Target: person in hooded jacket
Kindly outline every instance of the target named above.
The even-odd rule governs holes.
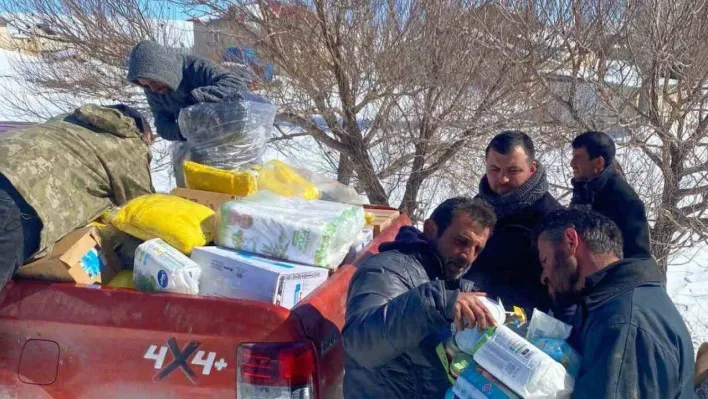
[[[692,399],[694,395],[694,351],[691,337],[681,316],[663,287],[663,278],[653,258],[623,258],[622,233],[614,222],[599,213],[583,209],[565,209],[552,212],[542,221],[537,231],[537,245],[543,268],[542,280],[554,297],[564,297],[561,302],[577,303],[577,311],[572,320],[572,333],[567,342],[581,355],[581,362],[571,399],[614,399],[627,398],[650,399]]]
[[[43,123],[8,132],[0,137],[0,290],[23,263],[47,255],[55,243],[67,234],[86,225],[97,218],[109,207],[122,205],[136,197],[154,192],[150,172],[151,153],[149,146],[151,135],[150,126],[138,111],[121,104],[114,106],[83,105],[72,113],[55,117]]]
[[[484,247],[495,221],[494,213],[483,200],[462,197],[445,200],[425,222],[423,233],[412,227],[402,227],[395,241],[380,245],[380,253],[369,258],[361,264],[350,282],[344,327],[342,332],[345,354],[344,397],[348,399],[395,398],[442,398],[450,385],[447,372],[434,348],[452,334],[451,323],[455,322],[458,328],[476,326],[480,328],[493,324],[493,318],[478,298],[483,293],[472,293],[473,286],[460,278]]]
[[[504,131],[494,137],[486,148],[485,155],[486,174],[480,182],[478,196],[492,205],[497,218],[497,223],[485,249],[475,261],[465,278],[473,282],[477,288],[494,298],[499,297],[508,310],[513,306],[521,306],[530,316],[534,308],[544,311],[553,310],[560,319],[567,319],[573,311],[554,305],[545,288],[540,282],[541,269],[533,239],[533,230],[545,215],[561,206],[549,192],[545,168],[535,157],[535,148],[532,140],[526,133],[519,131]]]
[[[208,59],[174,52],[153,41],[146,40],[137,44],[130,53],[127,80],[143,87],[150,109],[154,117],[157,134],[164,139],[171,141],[184,141],[177,120],[182,109],[198,103],[219,102],[247,89],[245,83],[241,77],[221,67]]]

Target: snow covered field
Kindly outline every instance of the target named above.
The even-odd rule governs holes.
[[[668,292],[689,326],[696,350],[701,342],[708,342],[708,243],[698,247],[692,248],[675,255],[671,261],[668,272]],[[17,54],[6,50],[0,50],[0,89],[15,99],[21,98],[25,103],[31,105],[38,112],[21,112],[4,102],[0,102],[0,120],[13,121],[40,121],[39,115],[56,114],[62,112],[51,103],[52,93],[39,96],[31,92],[18,78],[14,67],[18,59]],[[273,148],[269,148],[265,159],[279,158],[321,172],[326,166],[322,159],[314,159],[318,151],[299,148],[292,148],[284,155]],[[153,182],[158,191],[167,192],[174,187],[169,160],[163,158],[160,164],[153,164]],[[163,141],[157,141],[154,150],[156,159],[168,150],[169,144]],[[299,140],[301,144],[307,145],[308,140]],[[1,92],[0,101],[5,100]],[[623,164],[630,160],[624,159]]]

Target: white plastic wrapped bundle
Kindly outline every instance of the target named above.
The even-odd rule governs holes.
[[[187,294],[199,294],[199,283],[202,273],[201,267],[185,255],[159,238],[147,241],[138,247],[135,254],[134,267],[134,283],[137,288],[144,291],[157,291]]]
[[[478,341],[473,357],[474,361],[512,390],[525,399],[556,398],[568,398],[573,391],[574,380],[562,365],[554,360],[548,355],[505,326],[501,325],[493,329],[488,329],[484,336]]]
[[[261,163],[271,132],[276,110],[275,106],[266,98],[250,93],[238,93],[221,103],[200,103],[181,110],[178,120],[181,133],[186,140],[187,154],[180,160],[175,160],[179,166],[183,160],[188,159],[198,163],[226,170],[235,170]]]
[[[363,207],[319,200],[306,200],[294,197],[280,197],[268,191],[263,191],[246,198],[232,201],[222,205],[219,216],[216,243],[221,246],[303,264],[331,268],[336,268],[342,261],[365,224]]]

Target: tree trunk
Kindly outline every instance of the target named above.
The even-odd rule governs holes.
[[[425,177],[422,172],[425,165],[424,147],[423,149],[421,145],[416,145],[416,154],[414,158],[410,176],[407,181],[403,199],[400,206],[401,210],[406,212],[412,218],[414,223],[421,221],[417,220],[416,213],[418,206],[418,193],[425,179]]]
[[[345,185],[350,185],[353,175],[354,169],[351,161],[347,155],[340,152],[337,173],[337,180],[341,183]]]

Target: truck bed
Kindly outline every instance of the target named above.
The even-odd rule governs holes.
[[[409,223],[408,217],[403,215],[364,249],[352,263],[344,265],[323,284],[291,310],[270,304],[246,300],[202,297],[173,294],[157,294],[119,288],[23,280],[11,281],[0,294],[0,398],[188,398],[235,397],[237,380],[237,347],[244,343],[311,343],[316,352],[317,369],[315,386],[316,398],[340,398],[344,363],[341,330],[344,323],[347,289],[356,267],[363,259],[377,252],[380,243],[392,240],[401,226]]]

